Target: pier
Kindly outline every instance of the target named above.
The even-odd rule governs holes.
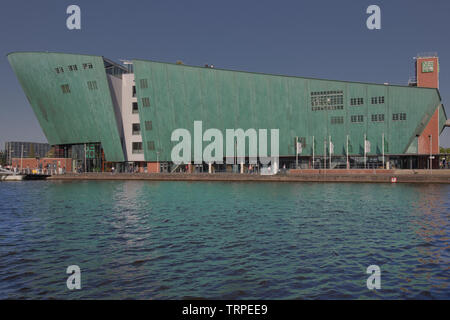
[[[283,174],[271,175],[272,176],[253,174],[217,173],[212,174],[204,173],[86,173],[76,174],[70,173],[62,175],[54,175],[48,178],[48,180],[137,180],[160,181],[209,181],[232,182],[349,182],[372,183],[450,183],[450,170],[363,170],[291,170]]]

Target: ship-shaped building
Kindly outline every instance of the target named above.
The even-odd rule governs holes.
[[[193,132],[194,121],[202,121],[203,128],[216,128],[223,131],[230,128],[279,129],[279,166],[307,168],[425,168],[438,167],[439,137],[446,124],[447,118],[439,91],[439,61],[436,54],[418,55],[415,60],[415,76],[406,86],[329,80],[218,69],[210,66],[200,67],[143,60],[133,60],[117,63],[100,56],[76,54],[37,52],[15,52],[8,55],[8,59],[49,142],[61,157],[72,158],[74,170],[81,167],[88,171],[106,171],[113,167],[123,170],[131,166],[145,172],[174,171],[178,166],[172,163],[171,150],[177,142],[171,141],[171,134],[175,129],[184,128]],[[226,170],[226,165],[216,165],[216,169]],[[197,169],[202,170],[203,165],[197,164]]]

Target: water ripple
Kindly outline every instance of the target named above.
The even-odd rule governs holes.
[[[299,183],[286,184],[117,181],[45,182],[31,181],[0,184],[0,299],[25,299],[309,299],[449,299],[450,240],[450,185],[327,184]],[[80,265],[82,273],[82,290],[70,292],[66,287],[66,267],[73,264]],[[382,272],[382,290],[368,291],[366,267],[373,264],[379,265]]]

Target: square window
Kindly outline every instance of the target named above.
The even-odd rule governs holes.
[[[143,152],[142,146],[142,142],[133,142],[132,145],[132,153],[135,154],[142,154]]]
[[[142,103],[143,107],[150,107],[150,102],[148,97],[144,97],[146,98],[142,98]]]
[[[133,102],[132,105],[132,113],[135,114],[139,113],[138,107],[138,103],[137,102]]]
[[[133,123],[132,126],[132,135],[139,135],[140,133],[140,124],[138,123]]]

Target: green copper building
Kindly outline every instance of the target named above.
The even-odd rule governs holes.
[[[447,120],[439,92],[438,59],[436,55],[424,55],[416,58],[416,78],[406,86],[327,80],[226,70],[209,67],[197,67],[143,60],[132,60],[119,64],[100,56],[73,54],[34,52],[16,52],[8,55],[8,59],[49,142],[62,155],[73,159],[75,168],[85,168],[89,171],[106,170],[111,167],[122,168],[131,166],[150,172],[175,169],[171,162],[171,150],[178,143],[170,141],[174,129],[183,128],[193,131],[194,121],[201,120],[204,128],[231,129],[279,129],[279,144],[280,166],[293,167],[296,163],[296,146],[300,145],[298,163],[301,168],[355,168],[359,167],[378,168],[389,165],[399,168],[424,168],[438,165],[439,144],[439,136],[444,128]]]

